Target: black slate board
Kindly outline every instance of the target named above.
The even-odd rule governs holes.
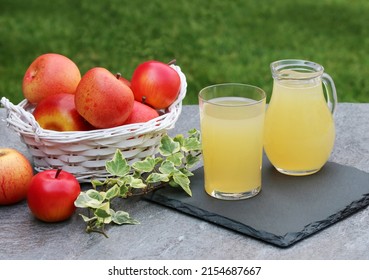
[[[368,205],[369,201],[369,174],[352,167],[344,166],[330,161],[317,173],[309,176],[295,177],[281,174],[272,167],[265,156],[263,160],[262,191],[255,197],[250,199],[237,201],[224,201],[213,198],[205,193],[203,185],[203,168],[195,169],[191,182],[192,197],[187,196],[183,191],[168,187],[158,190],[148,195],[146,199],[208,221],[279,247],[287,247],[341,220]]]

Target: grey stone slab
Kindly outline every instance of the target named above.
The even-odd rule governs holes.
[[[279,247],[289,247],[302,240],[368,206],[369,202],[369,174],[358,169],[332,162],[327,162],[323,168],[315,174],[303,177],[286,176],[280,173],[273,167],[265,156],[263,160],[262,189],[258,195],[251,199],[235,201],[227,201],[211,198],[204,190],[204,169],[201,167],[195,170],[191,181],[192,197],[188,196],[178,189],[174,188],[163,188],[147,195],[146,199],[216,224]]]

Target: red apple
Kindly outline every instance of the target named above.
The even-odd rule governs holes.
[[[159,114],[156,110],[149,106],[135,100],[134,102],[133,109],[131,114],[126,121],[125,124],[141,123],[146,122],[159,116]]]
[[[181,83],[179,75],[176,71],[167,64],[156,61],[148,61],[139,65],[134,71],[131,81],[131,88],[137,101],[148,104],[149,105],[156,109],[164,109],[171,105],[177,99],[180,89],[180,83]]]
[[[74,94],[61,93],[53,95],[49,96],[39,102],[35,108],[33,112],[34,117],[42,128],[51,130],[60,131],[84,131],[94,129],[77,111],[75,107],[74,98]]]
[[[48,96],[59,93],[74,93],[81,78],[80,72],[76,64],[71,60],[65,56],[53,53],[48,53],[40,56],[34,60],[26,71],[23,80],[22,88],[24,96],[30,103],[37,103]]]
[[[89,70],[82,78],[75,93],[75,102],[76,108],[80,115],[96,128],[106,128],[115,127],[124,124],[124,123],[132,112],[134,97],[131,89],[105,68],[96,67]]]
[[[28,205],[32,213],[39,219],[46,222],[59,222],[67,219],[74,213],[75,209],[74,201],[76,200],[81,191],[79,182],[77,180],[71,173],[61,170],[54,170],[46,170],[34,175],[30,183],[27,198]]]
[[[123,83],[129,87],[131,87],[131,82],[127,79],[123,77],[120,73],[117,73],[116,75],[117,79],[118,79]]]
[[[26,197],[30,182],[33,176],[33,169],[30,163],[26,157],[20,152],[14,149],[10,148],[0,148],[0,205],[8,205],[16,203],[26,198]]]

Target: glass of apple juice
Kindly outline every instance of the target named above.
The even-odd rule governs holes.
[[[261,177],[263,142],[263,132],[265,111],[266,95],[262,89],[255,86],[237,83],[226,83],[213,85],[206,87],[199,92],[199,101],[202,151],[204,166],[204,173],[205,189],[206,193],[215,198],[226,200],[237,200],[250,198],[258,194],[261,189]]]

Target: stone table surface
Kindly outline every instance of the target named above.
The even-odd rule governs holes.
[[[323,259],[369,259],[369,209],[366,208],[290,247],[282,249],[210,223],[151,202],[137,199],[125,201],[127,211],[136,219],[140,221],[140,225],[111,226],[107,231],[109,239],[99,234],[87,234],[84,230],[85,226],[77,212],[70,220],[61,223],[49,224],[38,221],[31,214],[25,201],[11,206],[0,206],[0,259],[18,260],[25,259],[39,260],[46,259],[67,259],[71,260],[92,259],[98,260],[109,259],[157,259],[161,260],[170,259],[176,260],[181,259],[260,259],[264,260]],[[345,165],[352,166],[369,173],[369,104],[340,103],[335,116],[337,133],[335,147],[329,160]],[[5,125],[6,109],[0,108],[0,146],[16,148],[32,160],[25,145],[21,142],[19,136]],[[197,105],[184,106],[179,120],[169,134],[185,133],[190,129],[199,127],[199,114]]]

